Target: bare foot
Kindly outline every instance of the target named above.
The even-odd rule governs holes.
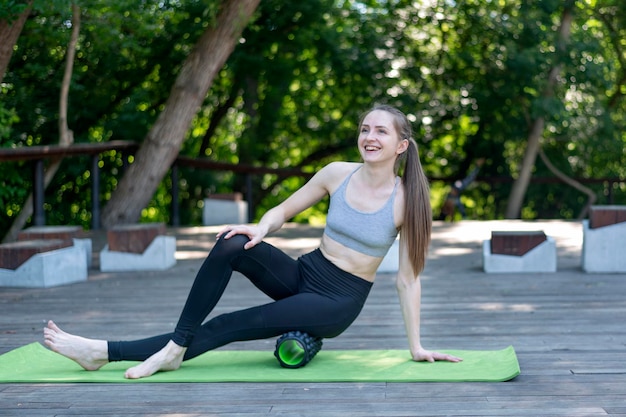
[[[67,333],[61,330],[53,321],[49,321],[47,325],[44,329],[44,342],[51,350],[73,360],[86,370],[91,371],[97,370],[104,365],[108,363],[108,351],[107,342],[102,340],[89,339]]]
[[[129,379],[136,379],[150,376],[159,371],[169,371],[178,369],[182,362],[184,354],[187,348],[178,345],[170,340],[167,345],[140,364],[127,370],[124,376]]]

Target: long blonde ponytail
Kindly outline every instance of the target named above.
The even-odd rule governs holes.
[[[388,105],[376,105],[366,114],[376,110],[386,111],[394,116],[395,127],[400,140],[407,140],[409,144],[407,150],[400,155],[396,161],[395,169],[396,173],[403,171],[402,177],[405,193],[404,219],[402,229],[403,236],[406,240],[411,264],[415,273],[418,274],[424,269],[432,231],[432,212],[430,201],[428,180],[423,170],[419,156],[418,146],[413,138],[411,125],[406,115],[396,108]]]
[[[426,262],[426,258],[431,239],[432,227],[432,211],[430,203],[429,188],[429,184],[420,162],[418,148],[416,143],[413,138],[409,138],[409,146],[406,152],[406,160],[402,180],[405,187],[405,213],[404,218],[403,231],[406,235],[411,263],[416,274],[421,272],[424,268]]]

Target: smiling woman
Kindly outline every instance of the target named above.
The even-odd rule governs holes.
[[[283,202],[267,212],[255,226],[247,224],[228,226],[217,233],[218,240],[198,272],[174,332],[140,340],[117,342],[87,339],[65,333],[52,320],[44,330],[45,343],[53,350],[75,361],[87,370],[96,370],[110,361],[133,360],[143,362],[127,370],[125,376],[132,379],[146,377],[160,371],[177,369],[183,361],[232,342],[273,337],[295,331],[306,333],[315,340],[336,337],[346,330],[358,316],[368,296],[380,264],[400,231],[399,262],[397,286],[412,357],[415,361],[445,360],[456,362],[461,358],[424,349],[420,340],[421,283],[418,274],[423,270],[431,232],[431,217],[428,187],[408,120],[400,110],[387,106],[376,106],[365,114],[360,124],[357,143],[363,162],[334,162],[321,169],[301,188]],[[330,194],[328,220],[319,247],[296,260],[264,240],[269,234],[278,230],[290,219]],[[274,302],[214,317],[203,324],[220,299],[234,271],[242,273]],[[396,175],[404,162],[404,176]]]

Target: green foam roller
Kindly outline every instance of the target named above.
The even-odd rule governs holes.
[[[282,335],[277,341],[274,355],[278,360],[281,366],[285,368],[297,368],[302,367],[309,363],[319,351],[322,346],[322,338],[312,336],[307,333],[298,331],[292,331]]]

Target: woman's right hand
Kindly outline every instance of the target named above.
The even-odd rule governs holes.
[[[421,348],[411,352],[412,360],[418,362],[422,361],[433,362],[438,361],[461,362],[463,359],[452,355],[433,351],[429,351],[425,349]]]
[[[244,235],[248,237],[249,241],[244,245],[244,249],[249,249],[255,246],[263,240],[267,233],[267,229],[258,225],[254,225],[240,224],[242,225],[227,226],[219,232],[216,237],[219,239],[221,238],[228,239],[236,235]]]

